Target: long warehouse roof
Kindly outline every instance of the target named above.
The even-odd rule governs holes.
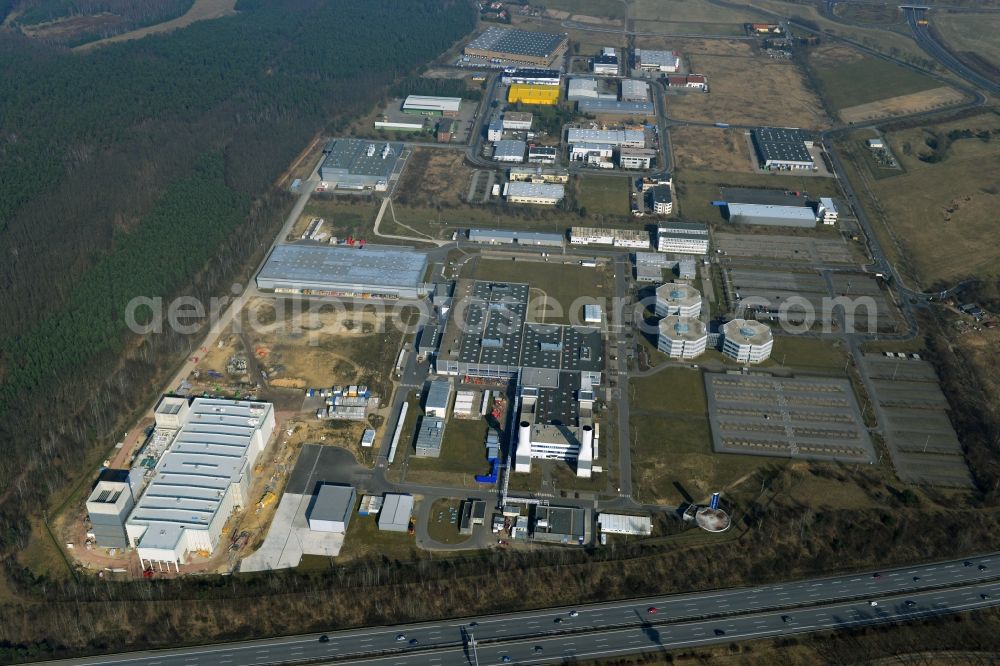
[[[423,278],[426,264],[426,255],[409,249],[333,246],[312,246],[278,245],[274,249],[257,277],[258,281],[264,280],[301,285],[320,284],[354,284],[375,287],[416,287]]]
[[[461,104],[462,98],[413,95],[409,95],[405,100],[403,104],[403,109],[410,109],[433,110],[444,112],[458,112]]]

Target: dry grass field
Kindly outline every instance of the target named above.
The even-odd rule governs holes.
[[[752,43],[744,40],[703,39],[689,37],[670,37],[636,36],[635,41],[637,48],[658,49],[671,49],[680,51],[683,56],[698,55],[731,56],[743,56],[748,57],[754,54]]]
[[[894,97],[842,109],[839,114],[843,121],[853,123],[916,113],[955,105],[963,101],[965,97],[962,93],[951,87],[944,86],[928,90]]]
[[[173,31],[199,21],[215,19],[230,15],[235,13],[236,0],[195,0],[194,5],[184,15],[170,21],[146,27],[80,46],[75,50],[84,50],[105,44],[139,39],[148,35]]]
[[[823,128],[829,125],[818,98],[807,86],[806,81],[796,65],[790,62],[757,57],[734,57],[689,53],[688,57],[691,70],[708,76],[712,92],[708,94],[676,96],[669,99],[668,114],[674,118],[693,121]]]
[[[451,206],[464,204],[469,187],[472,170],[464,165],[464,152],[431,148],[415,148],[409,158],[401,181],[396,189],[396,201],[403,204],[417,206]]]
[[[754,168],[748,144],[742,130],[712,128],[689,126],[681,126],[671,130],[670,137],[675,167],[677,169],[713,170],[729,172],[739,172],[754,173]]]
[[[937,11],[934,15],[934,27],[944,39],[946,44],[960,54],[971,53],[995,68],[1000,69],[1000,18],[1000,14],[941,13]]]
[[[639,19],[661,21],[710,22],[725,22],[740,23],[763,19],[763,15],[751,7],[741,8],[732,8],[713,4],[705,0],[635,0],[631,14],[632,18]]]
[[[1000,189],[996,176],[1000,171],[1000,114],[985,113],[980,115],[937,125],[891,132],[886,135],[892,149],[906,172],[900,175],[874,180],[864,171],[859,172],[881,205],[880,217],[887,222],[904,255],[906,261],[923,286],[928,286],[939,282],[950,283],[965,277],[996,275],[1000,252],[1000,245],[985,241],[996,234],[995,211],[1000,203]],[[954,133],[969,130],[973,138],[960,138]],[[854,151],[864,150],[858,144]],[[930,164],[927,159],[939,159]]]

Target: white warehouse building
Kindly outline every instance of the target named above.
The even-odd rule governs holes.
[[[697,222],[673,222],[660,225],[657,231],[657,240],[656,249],[661,252],[669,252],[685,254],[706,255],[709,250],[709,235],[707,226]]]
[[[662,285],[656,289],[655,315],[662,317],[676,315],[696,318],[700,316],[702,308],[702,297],[699,291],[688,284],[677,282],[670,282]]]
[[[769,327],[765,324],[757,321],[741,319],[735,319],[723,325],[723,354],[741,363],[758,364],[770,357],[773,346],[773,336]]]
[[[704,322],[696,318],[671,315],[661,320],[659,324],[658,350],[673,358],[690,359],[698,357],[706,351],[708,335]]]
[[[129,543],[137,549],[141,564],[174,565],[176,569],[197,551],[215,551],[221,539],[223,526],[233,512],[247,505],[255,461],[267,445],[275,428],[274,408],[270,403],[208,398],[196,398],[189,404],[186,398],[165,396],[157,406],[155,413],[157,429],[179,428],[154,468],[154,474],[126,522]]]
[[[564,185],[555,183],[537,183],[518,181],[513,181],[505,184],[505,196],[510,203],[522,203],[542,205],[556,205],[565,195]]]

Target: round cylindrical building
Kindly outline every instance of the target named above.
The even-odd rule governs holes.
[[[664,318],[659,323],[658,349],[672,358],[682,358],[687,359],[694,358],[702,354],[706,350],[708,336],[705,325],[700,319],[672,315]]]
[[[662,285],[656,289],[655,315],[662,317],[674,315],[685,317],[699,317],[701,313],[702,299],[700,292],[688,284],[677,282],[671,282]]]
[[[766,324],[753,320],[735,319],[723,325],[723,354],[741,363],[755,364],[760,363],[770,357],[773,345],[773,336],[770,328]]]

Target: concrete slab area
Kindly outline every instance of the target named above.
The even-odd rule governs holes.
[[[339,555],[344,542],[344,534],[314,531],[309,528],[306,513],[313,496],[293,493],[285,493],[278,506],[264,542],[259,549],[241,562],[239,571],[246,572],[293,568],[299,565],[302,555],[318,555],[330,557]]]
[[[726,257],[737,258],[769,259],[816,264],[851,264],[855,263],[847,243],[842,238],[814,238],[803,236],[741,234],[736,233],[718,232],[712,235],[714,247],[722,252]]]
[[[845,379],[819,378],[778,378],[762,375],[706,374],[705,379],[714,450],[719,453],[731,453],[852,462],[873,462],[875,457],[873,446],[849,381]]]

